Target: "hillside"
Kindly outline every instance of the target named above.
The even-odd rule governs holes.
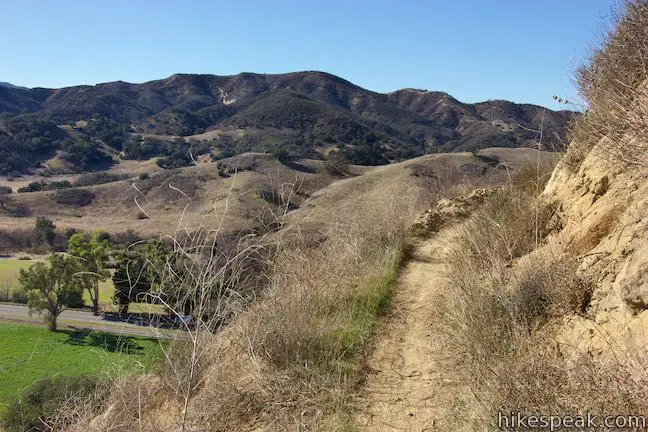
[[[405,89],[387,94],[374,93],[328,73],[309,71],[275,75],[246,73],[230,76],[177,74],[165,79],[136,84],[117,82],[57,89],[0,87],[0,151],[5,162],[0,167],[0,174],[23,173],[36,168],[54,153],[63,150],[74,162],[79,154],[86,156],[81,166],[73,163],[71,168],[84,171],[106,162],[101,144],[122,152],[125,159],[146,159],[157,156],[171,157],[183,166],[192,163],[188,154],[189,142],[194,142],[192,153],[228,156],[248,151],[274,152],[294,157],[320,157],[332,149],[338,149],[354,164],[377,165],[432,153],[451,151],[469,151],[492,146],[507,147],[531,146],[538,141],[536,130],[543,129],[545,149],[563,149],[567,124],[576,114],[568,111],[555,112],[538,106],[500,101],[490,101],[474,104],[461,103],[446,93],[412,89]],[[62,124],[77,132],[60,137]],[[84,149],[71,145],[70,141],[89,143]],[[183,137],[171,149],[167,143],[178,137]]]
[[[324,161],[306,159],[283,164],[268,154],[247,153],[213,163],[201,163],[195,166],[164,170],[149,162],[127,161],[122,168],[113,167],[104,173],[114,177],[107,183],[72,187],[60,190],[45,190],[0,196],[0,225],[0,253],[13,253],[21,250],[21,243],[11,239],[19,233],[33,227],[38,216],[50,218],[61,233],[69,229],[88,231],[100,229],[109,233],[120,233],[129,229],[144,237],[148,237],[173,232],[180,228],[193,229],[198,226],[222,226],[226,232],[252,232],[264,229],[277,212],[288,209],[287,217],[294,218],[306,213],[309,220],[332,207],[331,201],[343,202],[357,198],[353,191],[345,188],[340,189],[343,184],[367,190],[375,187],[365,184],[365,178],[375,178],[385,167],[349,166],[346,174],[331,172]],[[418,168],[411,173],[424,179],[431,174],[429,170],[442,160],[450,167],[460,163],[467,175],[482,177],[486,171],[501,178],[505,172],[504,165],[513,168],[526,163],[534,156],[530,149],[501,149],[484,149],[476,154],[468,153],[437,154],[402,162]],[[63,175],[47,178],[48,182],[69,182],[74,185],[83,183],[89,175]],[[0,187],[25,187],[33,178],[23,181],[0,181]],[[325,196],[340,190],[345,191],[327,200],[326,204],[316,204]],[[545,152],[542,159],[553,160],[557,154]],[[443,173],[451,177],[459,174],[447,167]],[[76,199],[68,201],[61,198],[64,192]],[[326,217],[320,216],[319,223],[327,223]],[[88,195],[86,200],[75,198]],[[502,164],[497,170],[494,163]]]
[[[380,314],[385,310],[401,266],[408,259],[410,222],[421,208],[438,199],[441,192],[466,185],[498,186],[533,162],[554,164],[557,154],[526,149],[497,148],[475,153],[463,152],[421,156],[407,161],[376,167],[351,166],[347,176],[332,176],[318,160],[304,160],[283,164],[267,154],[247,154],[221,162],[240,167],[237,176],[219,177],[215,163],[153,173],[147,180],[136,178],[86,188],[96,196],[89,205],[74,208],[56,203],[55,191],[44,191],[12,195],[36,214],[50,216],[59,228],[104,228],[113,232],[129,227],[143,233],[167,233],[179,242],[174,256],[195,249],[199,266],[185,285],[206,291],[204,299],[218,298],[219,312],[200,321],[191,333],[192,343],[182,337],[170,345],[168,360],[154,373],[139,377],[117,377],[104,380],[96,399],[79,401],[50,420],[61,430],[130,430],[135,421],[145,430],[295,430],[301,427],[311,430],[338,430],[351,420],[352,394],[364,379],[363,358],[371,346]],[[0,223],[33,224],[33,219],[2,217]],[[223,316],[230,323],[215,335],[211,332]],[[140,218],[135,197],[152,219]],[[197,372],[192,376],[183,373],[191,367]],[[233,292],[221,289],[236,284]],[[250,283],[260,283],[254,288],[244,288]],[[186,382],[201,382],[186,388]],[[161,278],[169,277],[161,267]],[[252,271],[262,271],[258,279]],[[191,356],[190,344],[197,352]],[[213,245],[228,245],[223,250]]]
[[[0,87],[12,88],[16,89],[19,88],[23,88],[24,90],[24,87],[20,87],[12,84],[8,82],[0,82]]]

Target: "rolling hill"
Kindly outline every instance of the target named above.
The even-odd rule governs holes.
[[[203,142],[192,149],[192,155],[209,153],[225,157],[249,151],[280,153],[289,157],[321,157],[333,148],[343,152],[351,163],[377,165],[433,153],[452,151],[469,151],[487,147],[523,147],[537,143],[537,131],[542,127],[544,149],[562,148],[568,122],[576,115],[569,111],[555,112],[539,106],[501,101],[490,101],[474,104],[462,103],[445,93],[414,89],[405,89],[386,94],[372,92],[331,74],[310,71],[283,74],[263,74],[243,73],[231,76],[177,74],[165,79],[136,84],[117,82],[54,89],[36,88],[30,89],[0,86],[0,152],[3,162],[0,166],[0,174],[31,172],[59,151],[67,154],[73,169],[83,171],[105,163],[106,146],[122,152],[122,159],[141,159],[162,156],[182,161],[173,166],[190,165],[187,142]],[[62,138],[60,128],[65,125],[67,129]],[[174,147],[163,144],[176,139]],[[80,159],[85,161],[80,167],[75,162]]]

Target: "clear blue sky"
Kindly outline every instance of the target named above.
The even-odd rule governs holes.
[[[570,74],[586,57],[588,49],[599,37],[603,23],[618,0],[417,0],[386,1],[378,0],[240,0],[232,1],[102,0],[0,0],[0,80],[24,86],[58,87],[118,80],[140,82],[166,77],[174,73],[206,73],[226,75],[242,72],[278,73],[301,70],[321,70],[338,75],[370,90],[385,92],[407,87],[446,91],[466,103],[498,98],[533,103],[556,108],[551,95],[575,96]]]

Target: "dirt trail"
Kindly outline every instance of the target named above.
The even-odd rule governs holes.
[[[391,312],[382,325],[376,348],[368,363],[371,372],[358,401],[359,414],[356,420],[360,430],[373,432],[390,431],[423,431],[444,430],[443,413],[450,405],[457,387],[444,372],[441,349],[435,341],[433,325],[438,314],[438,305],[441,301],[446,281],[443,274],[443,255],[448,249],[455,231],[452,227],[444,230],[431,239],[422,242],[417,246],[413,258],[403,271],[392,302]]]

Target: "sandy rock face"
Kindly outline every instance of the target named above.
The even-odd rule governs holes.
[[[549,239],[553,246],[580,259],[579,272],[593,282],[595,287],[586,317],[575,318],[569,325],[575,335],[599,334],[602,328],[614,335],[624,335],[637,327],[648,329],[648,289],[648,173],[636,168],[622,167],[592,152],[585,159],[577,172],[570,171],[567,167],[560,165],[555,169],[543,193],[544,198],[555,205],[563,228]],[[574,331],[580,328],[588,331]]]
[[[634,311],[639,311],[648,309],[648,243],[629,255],[624,264],[615,281],[615,285],[619,290],[622,297],[627,306]]]

